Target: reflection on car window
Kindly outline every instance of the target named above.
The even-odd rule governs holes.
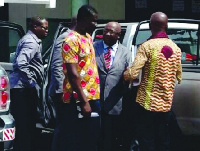
[[[182,54],[182,63],[185,64],[194,64],[196,63],[197,55],[197,41],[198,37],[197,34],[197,30],[185,29],[168,29],[167,33],[170,39],[171,39],[181,48]],[[151,34],[150,30],[140,30],[138,33],[136,40],[136,44],[137,46],[145,41],[149,38]],[[199,59],[199,56],[198,57]]]
[[[0,27],[0,34],[1,32],[0,39],[0,62],[5,62],[10,63],[8,62],[13,62],[14,56],[15,58],[15,53],[18,41],[19,41],[20,37],[17,31],[13,29],[6,27]]]
[[[198,40],[197,34],[197,30],[182,30],[172,29],[174,30],[169,30],[169,37],[181,48],[182,54],[182,63],[191,63],[195,64],[195,62],[197,58],[197,38]]]

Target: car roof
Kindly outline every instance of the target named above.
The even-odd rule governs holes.
[[[128,23],[118,23],[122,26],[120,27],[125,27],[129,25],[138,24],[140,22],[132,22]],[[99,24],[98,23],[97,28],[103,28],[107,25],[105,24]]]

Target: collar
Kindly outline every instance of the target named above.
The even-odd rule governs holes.
[[[149,39],[153,39],[160,38],[168,38],[168,34],[167,36],[166,32],[162,31],[163,32],[159,32],[151,36]]]
[[[41,39],[40,39],[30,30],[29,29],[27,33],[31,35],[35,40],[38,44],[41,44],[42,40],[41,42]]]
[[[119,44],[118,40],[114,45],[111,46],[112,50],[116,52]],[[107,48],[110,47],[104,43],[104,40],[103,43],[104,51],[107,52]]]
[[[73,33],[78,36],[82,36],[87,38],[91,38],[90,34],[86,32],[86,34],[85,35],[81,35],[81,34],[74,30],[69,29],[72,30],[69,32],[73,32]]]

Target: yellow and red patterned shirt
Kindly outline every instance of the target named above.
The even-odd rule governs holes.
[[[163,33],[159,33],[139,46],[135,60],[133,64],[124,74],[124,80],[130,80],[135,79],[139,73],[142,68],[142,78],[137,95],[136,101],[147,110],[151,111],[160,112],[166,112],[171,109],[172,101],[175,87],[176,79],[177,79],[179,84],[181,81],[181,75],[182,71],[181,62],[181,51],[179,47],[171,40],[167,36],[165,32]]]
[[[63,102],[65,103],[69,103],[72,96],[72,94],[76,100],[77,98],[77,93],[73,90],[68,78],[67,71],[65,67],[66,62],[67,63],[74,63],[78,64],[77,67],[77,72],[80,74],[81,78],[81,83],[80,83],[84,93],[86,96],[88,100],[95,100],[100,99],[100,94],[99,77],[96,63],[95,58],[95,52],[93,46],[93,42],[91,36],[88,34],[85,35],[87,36],[81,35],[75,31],[72,31],[66,38],[63,44],[62,50],[63,62],[63,69],[65,76],[65,78],[63,86]]]

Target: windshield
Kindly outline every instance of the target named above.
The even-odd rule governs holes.
[[[167,33],[170,39],[172,39],[180,48],[182,52],[182,63],[185,64],[195,64],[197,58],[198,60],[200,56],[197,57],[197,43],[198,37],[197,30],[187,29],[168,29]],[[147,30],[140,30],[138,33],[136,40],[136,46],[137,46],[145,41],[150,37],[151,33],[149,29]]]

